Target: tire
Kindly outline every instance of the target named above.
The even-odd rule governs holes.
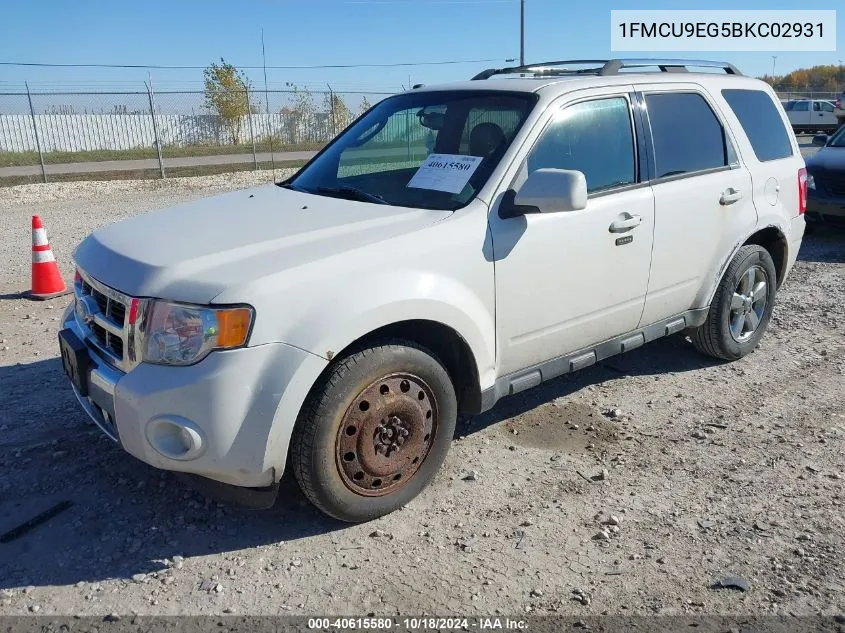
[[[293,472],[305,496],[322,512],[339,520],[354,523],[371,520],[394,511],[411,501],[428,485],[442,465],[453,439],[457,415],[457,400],[454,386],[446,369],[433,353],[412,341],[392,340],[361,349],[337,360],[312,390],[297,420],[292,437],[290,457]]]
[[[695,330],[691,338],[696,349],[702,353],[719,359],[734,360],[741,358],[754,350],[765,331],[770,320],[776,294],[776,270],[772,259],[767,250],[758,245],[745,245],[740,248],[729,265],[714,295],[705,323]],[[759,287],[760,281],[765,283],[765,289]],[[758,288],[755,293],[749,289]]]

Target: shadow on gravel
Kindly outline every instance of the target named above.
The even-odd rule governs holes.
[[[802,261],[825,263],[845,263],[845,228],[822,223],[815,222],[808,225],[808,230],[803,240],[798,259]]]
[[[219,554],[332,532],[347,526],[318,513],[302,496],[295,482],[286,476],[275,508],[257,511],[220,505],[189,489],[172,474],[154,469],[130,456],[89,423],[66,382],[58,358],[22,365],[0,367],[0,536],[64,502],[73,504],[48,520],[6,542],[0,542],[0,588],[64,585],[118,578],[164,569],[163,559]]]
[[[458,432],[463,435],[473,433],[523,413],[561,397],[565,397],[589,385],[627,376],[658,376],[697,370],[722,363],[698,353],[687,340],[680,335],[676,335],[651,342],[631,352],[607,359],[585,370],[553,379],[527,391],[500,400],[494,408],[483,414],[465,419]]]

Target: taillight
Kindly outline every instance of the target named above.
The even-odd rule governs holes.
[[[806,168],[801,168],[798,172],[798,208],[799,214],[803,214],[806,212],[808,189],[807,172]]]
[[[842,108],[842,102],[841,98],[840,98],[835,101],[835,108],[840,109]]]

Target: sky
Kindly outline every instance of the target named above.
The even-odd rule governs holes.
[[[5,0],[0,8],[0,61],[177,65],[203,66],[222,57],[237,66],[262,66],[261,33],[264,29],[267,65],[357,64],[486,60],[469,63],[389,68],[267,70],[269,89],[285,87],[286,82],[319,89],[396,92],[411,84],[466,79],[486,67],[507,65],[505,59],[519,57],[519,0],[213,0],[147,0],[140,2],[93,0]],[[610,50],[610,9],[836,9],[835,0],[708,0],[697,5],[659,0],[599,0],[573,2],[565,0],[526,0],[526,61],[538,61],[568,58],[601,58],[626,56]],[[72,89],[142,89],[149,72],[140,69],[48,68],[0,66],[0,91],[21,90],[27,80],[33,90]],[[777,53],[776,75],[809,65],[845,63],[845,6],[840,5],[837,20],[837,52]],[[726,59],[749,75],[771,74],[774,52],[713,53],[658,53],[663,57],[696,57]],[[156,90],[202,89],[202,70],[154,70],[149,71]],[[265,87],[261,68],[246,71],[255,87]]]

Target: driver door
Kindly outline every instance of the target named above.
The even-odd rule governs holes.
[[[642,313],[648,284],[654,224],[654,198],[650,187],[639,175],[634,121],[629,95],[616,86],[611,93],[608,89],[582,92],[577,101],[553,109],[550,118],[525,158],[514,186],[536,169],[551,167],[584,172],[588,190],[588,203],[584,210],[552,213],[534,213],[506,219],[499,218],[495,204],[490,215],[495,264],[497,337],[500,375],[511,373],[636,329]]]

